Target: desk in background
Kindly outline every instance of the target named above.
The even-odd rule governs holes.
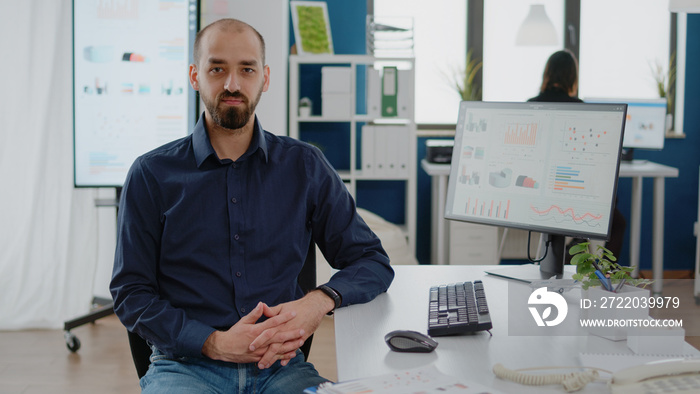
[[[524,386],[496,378],[491,371],[494,364],[499,363],[510,369],[544,366],[579,366],[579,353],[609,353],[632,354],[624,341],[611,341],[564,327],[562,336],[508,336],[508,318],[508,301],[509,283],[526,292],[531,291],[526,284],[486,275],[484,269],[498,269],[494,266],[443,266],[394,266],[396,276],[389,290],[371,302],[338,309],[335,313],[335,332],[338,375],[339,381],[375,376],[434,364],[442,372],[468,382],[475,382],[508,393],[565,393],[560,385],[540,386]],[[486,332],[463,336],[437,337],[438,347],[434,352],[425,354],[391,352],[384,341],[384,335],[392,330],[407,329],[427,333],[429,286],[470,280],[483,280],[493,325],[492,337]],[[590,383],[581,393],[605,393],[610,392],[604,383]],[[577,306],[581,291],[576,289],[564,294],[570,305]],[[700,356],[700,351],[685,343],[685,354]],[[519,318],[532,318],[526,309]]]
[[[638,163],[621,163],[618,177],[625,177],[632,178],[632,193],[630,227],[630,266],[635,268],[634,276],[638,276],[640,249],[641,251],[641,232],[642,182],[645,177],[654,179],[652,250],[653,292],[659,295],[662,291],[663,265],[664,222],[665,178],[676,178],[679,174],[679,169],[652,162],[647,161]],[[447,222],[444,218],[448,178],[450,170],[450,164],[436,164],[430,163],[424,159],[421,163],[421,167],[432,177],[432,250],[433,262],[439,264],[449,264],[449,228]]]

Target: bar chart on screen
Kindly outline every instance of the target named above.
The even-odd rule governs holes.
[[[465,207],[465,214],[473,216],[477,216],[502,219],[507,220],[509,216],[511,201],[509,200],[501,200],[472,198],[468,198]]]
[[[480,118],[475,120],[473,114],[469,114],[469,118],[467,122],[465,122],[464,129],[470,132],[486,132],[488,127],[486,119]]]
[[[506,128],[503,141],[505,145],[515,145],[534,146],[536,143],[539,124],[536,122],[516,122],[506,124]]]
[[[467,166],[462,166],[462,169],[459,181],[461,184],[468,185],[478,185],[480,181],[480,175],[478,171],[469,171]]]
[[[552,189],[555,191],[565,191],[569,192],[585,190],[586,186],[584,179],[581,176],[581,170],[571,166],[556,166],[554,170],[554,180]]]

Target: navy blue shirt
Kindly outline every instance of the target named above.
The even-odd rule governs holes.
[[[129,171],[120,199],[117,246],[112,280],[110,286],[116,314],[128,329],[148,340],[164,353],[175,356],[200,356],[203,343],[215,329],[227,330],[261,301],[271,306],[301,298],[303,294],[296,279],[302,267],[312,238],[333,267],[340,269],[327,284],[342,295],[342,306],[367,302],[386,290],[394,277],[389,260],[378,239],[357,213],[354,202],[339,176],[317,148],[292,138],[277,136],[263,130],[257,119],[250,147],[237,161],[219,159],[209,140],[203,114],[191,135],[158,148],[138,158]]]

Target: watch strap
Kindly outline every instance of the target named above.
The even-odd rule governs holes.
[[[328,315],[332,315],[335,309],[339,308],[341,304],[342,300],[342,299],[339,293],[334,289],[326,285],[322,285],[317,287],[317,290],[319,290],[323,292],[333,300],[335,304],[333,309],[329,312],[328,311]]]

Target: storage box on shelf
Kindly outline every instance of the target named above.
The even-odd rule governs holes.
[[[352,194],[357,197],[358,182],[405,181],[405,223],[398,223],[405,231],[410,249],[415,252],[416,216],[416,144],[414,115],[414,58],[377,58],[365,55],[327,55],[305,56],[291,55],[289,61],[289,95],[289,135],[294,138],[302,138],[302,125],[313,123],[328,125],[330,132],[349,128],[349,139],[339,138],[332,143],[341,145],[350,152],[348,168],[335,168]],[[320,92],[321,110],[312,112],[298,110],[301,99],[300,82],[303,72],[315,72],[321,75]],[[317,65],[310,71],[302,68],[306,65]],[[362,206],[362,201],[358,201],[358,206]]]

